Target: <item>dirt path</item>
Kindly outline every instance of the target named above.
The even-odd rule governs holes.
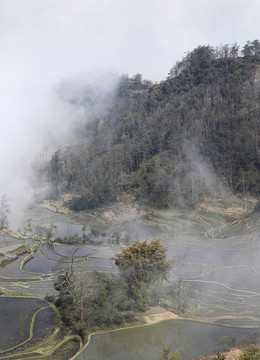
[[[158,306],[156,307],[152,307],[145,312],[143,316],[144,319],[147,324],[151,324],[159,322],[164,320],[175,319],[180,319],[180,317],[176,314]]]

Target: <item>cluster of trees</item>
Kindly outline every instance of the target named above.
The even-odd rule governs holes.
[[[259,40],[255,39],[257,40],[251,41],[247,41],[243,48],[242,53],[245,56],[259,56],[260,54],[260,44]]]
[[[70,208],[77,210],[91,209],[117,200],[125,192],[130,193],[142,202],[154,206],[170,206],[191,207],[206,197],[227,188],[239,194],[259,194],[260,139],[259,134],[259,69],[260,61],[259,50],[260,44],[258,40],[247,42],[240,53],[237,44],[226,45],[214,49],[210,46],[200,46],[189,53],[171,69],[168,78],[158,84],[143,80],[139,74],[131,78],[122,76],[117,92],[106,114],[87,124],[83,135],[76,145],[59,148],[48,161],[35,161],[34,183],[35,197],[39,198],[39,189],[47,184],[48,194],[43,195],[57,199],[62,192],[71,192],[74,197],[67,203]]]
[[[240,46],[236,43],[229,45],[230,44],[221,45],[215,48],[211,46],[201,46],[197,47],[194,51],[188,52],[186,56],[180,61],[176,63],[174,67],[170,70],[169,75],[170,78],[180,75],[183,71],[188,70],[195,70],[199,68],[206,73],[211,65],[210,63],[214,60],[223,59],[235,59],[240,56],[249,57],[256,57],[260,56],[260,40],[255,40],[253,41],[247,41],[240,53]]]
[[[160,300],[159,288],[166,276],[172,265],[172,260],[166,260],[166,250],[161,244],[159,238],[149,242],[136,242],[115,256],[114,260],[119,273],[115,275],[96,272],[76,272],[75,263],[77,248],[71,253],[70,258],[57,273],[56,279],[54,283],[54,287],[59,293],[57,297],[48,296],[47,299],[54,302],[58,310],[63,324],[84,337],[86,331],[90,330],[110,327],[134,320],[135,312],[144,311],[152,304],[158,304]]]

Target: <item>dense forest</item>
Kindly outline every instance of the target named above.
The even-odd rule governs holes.
[[[176,206],[181,207],[193,207],[204,198],[229,191],[244,195],[248,194],[259,195],[260,140],[259,136],[260,116],[259,106],[260,94],[260,41],[248,41],[240,52],[238,44],[221,46],[217,48],[209,46],[199,46],[174,65],[170,70],[167,78],[159,83],[143,80],[140,74],[130,77],[125,75],[120,78],[116,91],[111,96],[106,98],[106,110],[96,114],[91,121],[87,121],[78,132],[78,140],[57,149],[46,161],[34,161],[33,187],[36,202],[45,198],[58,199],[62,193],[71,193],[67,206],[77,211],[91,209],[120,199],[123,194],[127,194],[144,204],[160,207]],[[82,90],[79,101],[81,105],[97,102],[97,93],[92,85]],[[67,101],[77,106],[77,93]]]

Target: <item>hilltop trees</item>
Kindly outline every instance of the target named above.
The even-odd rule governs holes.
[[[260,56],[260,42],[259,40],[255,40],[253,41],[247,41],[243,48],[242,53],[245,57],[252,56]]]
[[[138,75],[131,78],[124,76],[119,83],[118,90],[105,113],[86,124],[78,143],[60,148],[49,160],[48,166],[43,166],[41,177],[48,183],[46,188],[52,190],[49,198],[58,198],[63,191],[72,193],[66,205],[76,211],[89,210],[118,200],[125,193],[130,194],[138,201],[150,206],[191,208],[206,197],[213,196],[228,188],[235,193],[257,195],[259,191],[260,138],[259,133],[259,40],[246,42],[241,55],[237,43],[230,45],[226,44],[214,49],[210,46],[199,46],[174,65],[167,79],[157,84],[145,81]]]
[[[186,56],[181,61],[176,63],[174,67],[170,70],[169,74],[169,78],[173,77],[178,76],[183,73],[185,73],[186,81],[187,81],[196,85],[207,75],[211,64],[211,61],[214,57],[214,51],[213,47],[209,46],[199,46],[191,52],[188,52]]]

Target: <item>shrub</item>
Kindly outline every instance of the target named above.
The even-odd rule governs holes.
[[[253,344],[246,348],[244,352],[239,358],[239,360],[260,360],[260,348]]]

